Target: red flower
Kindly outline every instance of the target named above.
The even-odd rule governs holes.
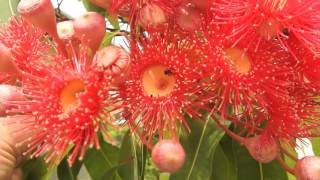
[[[133,128],[133,130],[138,132],[144,142],[150,145],[153,136],[158,133],[161,140],[166,132],[172,137],[176,137],[178,129],[180,123],[188,127],[184,114],[197,118],[202,115],[197,110],[205,107],[198,94],[205,88],[201,82],[206,65],[202,63],[200,54],[194,49],[195,47],[188,40],[179,41],[179,37],[174,35],[170,36],[167,34],[163,35],[159,34],[152,34],[150,38],[144,38],[140,44],[141,49],[133,52],[131,71],[126,82],[120,87],[116,97],[119,101],[123,101],[122,107],[126,110],[125,115],[129,123]]]
[[[232,24],[230,36],[235,37],[241,40],[249,38],[259,42],[262,39],[271,40],[276,38],[281,40],[283,47],[288,48],[286,42],[287,36],[295,36],[307,47],[312,49],[320,46],[320,39],[319,35],[320,31],[320,18],[318,15],[320,8],[320,2],[316,0],[304,0],[300,1],[296,0],[252,0],[226,1],[220,0],[215,3],[215,10],[217,14],[216,18],[216,23]]]
[[[12,17],[10,21],[2,28],[0,30],[0,43],[11,49],[12,56],[14,62],[18,68],[22,69],[27,72],[35,73],[37,70],[37,66],[42,63],[40,59],[53,52],[54,47],[49,43],[48,38],[43,31],[39,29],[34,27],[22,19],[16,17]]]
[[[226,118],[229,113],[231,107],[233,115],[240,119],[248,114],[252,118],[257,108],[266,108],[268,100],[266,96],[270,96],[283,99],[288,98],[288,93],[286,89],[292,85],[289,78],[293,73],[287,62],[290,57],[289,53],[281,49],[278,42],[270,43],[266,41],[256,42],[251,43],[260,44],[258,49],[246,49],[247,45],[244,43],[238,43],[235,46],[234,39],[230,39],[223,33],[223,29],[216,27],[216,29],[208,32],[204,32],[207,43],[199,41],[199,47],[206,51],[208,68],[211,74],[210,85],[211,95],[207,98],[216,106],[214,106],[220,113],[222,118]],[[249,123],[259,123],[250,118]],[[215,29],[214,24],[211,29]]]
[[[301,138],[310,137],[312,131],[319,126],[319,120],[320,114],[319,109],[320,105],[318,101],[318,95],[305,89],[301,88],[295,88],[290,94],[290,99],[285,101],[280,99],[270,99],[269,103],[270,105],[266,113],[268,114],[265,127],[261,127],[265,136],[270,136],[275,137],[279,139],[285,139],[290,141],[294,144],[296,138]]]
[[[84,47],[80,47],[78,55],[74,54],[69,60],[60,55],[47,56],[46,60],[50,60],[53,64],[39,64],[37,67],[40,73],[35,74],[24,72],[21,79],[21,88],[23,92],[29,100],[18,102],[14,101],[7,104],[14,108],[10,112],[34,115],[35,119],[30,126],[28,130],[38,132],[30,137],[28,146],[32,156],[35,157],[46,154],[45,159],[52,164],[58,164],[72,146],[69,159],[69,164],[72,165],[78,155],[80,160],[83,159],[85,151],[87,146],[99,148],[99,142],[97,132],[101,130],[107,136],[106,127],[110,122],[110,117],[105,107],[110,105],[108,101],[109,89],[109,81],[103,80],[104,74],[94,64],[90,64],[91,60],[88,57],[88,48]],[[73,48],[68,47],[71,53]]]
[[[299,84],[296,86],[301,86],[308,89],[312,89],[316,92],[319,87],[320,89],[320,56],[316,54],[309,49],[305,47],[295,38],[289,38],[288,40],[288,44],[290,45],[293,56],[290,60],[291,66],[294,67],[296,77],[294,81]]]

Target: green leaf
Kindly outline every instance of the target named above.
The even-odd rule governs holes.
[[[128,131],[124,137],[124,139],[123,139],[120,151],[119,160],[119,164],[124,164],[118,168],[118,171],[121,178],[125,180],[130,180],[137,179],[138,176],[137,171],[137,162],[136,158],[135,149],[132,137],[131,136],[130,131]]]
[[[146,162],[148,154],[148,150],[146,146],[145,145],[136,143],[137,144],[136,147],[136,157],[138,165],[138,172],[139,180],[143,180],[144,179],[146,163],[148,162]]]
[[[57,173],[59,180],[76,180],[83,163],[83,161],[76,161],[75,164],[71,167],[69,167],[67,160],[67,158],[65,158],[60,164],[57,169]]]
[[[229,158],[228,158],[226,154],[223,150],[221,146],[222,145],[218,145],[215,152],[214,156],[213,165],[213,171],[211,179],[216,180],[237,180],[237,172],[236,167],[233,161]]]
[[[205,180],[210,179],[212,172],[212,166],[213,156],[216,148],[224,134],[224,131],[219,128],[214,122],[214,121],[208,118],[205,123],[199,121],[193,120],[188,120],[191,130],[191,134],[183,134],[181,137],[181,142],[185,149],[186,153],[186,160],[185,164],[181,170],[176,173],[171,175],[170,179],[173,180],[181,179],[186,180]]]
[[[225,140],[221,142],[222,144],[223,150],[228,157],[231,161],[235,162],[237,175],[237,180],[246,180],[250,179],[259,180],[284,180],[288,179],[288,175],[287,174],[279,164],[277,161],[271,161],[273,162],[267,164],[263,164],[259,163],[252,158],[245,147],[241,145],[237,142],[228,137],[227,140]],[[230,147],[231,144],[232,153],[230,153],[230,149],[225,149]],[[221,179],[216,179],[219,180]]]
[[[292,168],[295,166],[296,162],[296,161],[287,156],[284,156],[284,160],[287,165]],[[285,147],[290,145],[284,145],[284,146],[289,153],[296,157],[298,157],[297,153],[294,149],[293,147],[289,147],[287,148]],[[296,177],[290,173],[288,171],[287,175],[288,173],[288,179],[291,180],[296,180]]]
[[[32,159],[27,161],[23,163],[22,167],[23,175],[23,180],[47,180],[48,178],[48,176],[47,165],[43,159],[44,158],[38,158],[36,159]]]
[[[106,32],[104,37],[100,45],[100,48],[104,47],[109,46],[112,42],[113,37],[118,33],[116,32]]]
[[[0,23],[6,22],[10,17],[16,14],[17,14],[17,12],[16,8],[18,4],[19,0],[0,0]]]
[[[320,138],[314,138],[310,139],[312,143],[313,150],[315,154],[315,155],[320,156]]]
[[[104,174],[101,179],[102,180],[121,180],[121,178],[116,178],[120,176],[116,176],[117,170],[118,170],[118,166],[117,166],[115,167],[114,167],[110,169],[106,172]]]
[[[93,4],[88,0],[82,0],[83,4],[87,11],[92,11],[100,13],[104,15],[105,15],[106,10]]]
[[[118,165],[119,150],[120,149],[104,141],[103,138],[100,138],[100,143],[101,149],[99,150],[93,149],[89,149],[87,152],[85,156],[84,163],[89,174],[93,180],[100,180],[104,175],[107,172],[112,168],[113,168]],[[117,177],[118,176],[116,172],[115,172]]]

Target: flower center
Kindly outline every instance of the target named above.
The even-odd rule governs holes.
[[[85,83],[82,81],[78,79],[70,80],[61,92],[60,97],[60,101],[63,111],[64,112],[68,112],[79,106],[80,104],[78,97],[78,96],[80,93],[85,91]]]
[[[172,71],[165,66],[161,65],[153,65],[145,70],[142,76],[142,85],[146,93],[151,96],[166,96],[170,94],[173,90],[175,86],[176,82],[176,79],[172,73]]]
[[[260,36],[267,40],[271,40],[277,37],[278,33],[283,29],[278,21],[272,18],[269,18],[261,23],[258,28],[257,31]]]
[[[231,64],[236,71],[241,74],[245,74],[249,72],[251,69],[251,61],[249,57],[245,51],[241,49],[235,48],[229,48],[224,50],[224,55],[227,62]]]

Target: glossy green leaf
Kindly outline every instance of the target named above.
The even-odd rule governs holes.
[[[284,156],[284,159],[287,165],[292,168],[295,166],[296,162],[296,161],[287,156]],[[298,157],[297,153],[294,149],[293,147],[288,147],[290,148],[286,148],[289,153],[296,157]],[[289,180],[296,180],[295,176],[288,172],[288,174],[287,172]]]
[[[123,141],[122,142],[119,158],[119,164],[125,164],[118,168],[118,171],[121,178],[125,180],[128,179],[132,180],[137,179],[138,179],[137,168],[137,163],[135,151],[135,147],[130,132],[128,131],[124,137]]]
[[[320,138],[314,138],[310,139],[312,143],[313,150],[315,154],[315,155],[320,156]]]
[[[181,179],[186,180],[209,180],[212,174],[213,156],[216,148],[224,134],[224,131],[217,127],[213,120],[209,119],[204,123],[194,120],[189,119],[188,123],[189,123],[191,130],[191,134],[183,134],[181,137],[181,142],[185,149],[186,153],[186,160],[185,164],[181,170],[176,173],[171,175],[170,179],[173,180]]]
[[[93,180],[100,180],[104,175],[107,172],[118,165],[119,152],[119,148],[116,147],[104,141],[103,138],[100,138],[100,144],[101,148],[102,149],[98,150],[94,148],[88,150],[85,156],[84,163],[89,174]],[[117,172],[115,172],[116,176],[118,176]]]
[[[87,11],[92,11],[100,13],[104,15],[105,15],[106,12],[104,11],[106,10],[93,4],[88,0],[82,0],[83,4]]]
[[[6,22],[10,17],[16,14],[17,14],[16,8],[19,1],[20,0],[0,0],[0,23]]]
[[[74,165],[71,167],[69,167],[67,160],[67,158],[65,158],[59,165],[57,169],[57,173],[59,180],[76,180],[81,168],[83,164],[83,161],[76,161]]]
[[[104,173],[101,179],[102,180],[120,180],[122,179],[118,176],[116,176],[117,170],[118,170],[118,166],[114,167],[110,169],[106,172]]]
[[[138,144],[137,142],[136,149],[136,155],[138,166],[138,174],[139,180],[143,180],[145,175],[145,171],[146,163],[148,162],[146,162],[148,154],[148,150],[146,146],[141,144]]]
[[[104,37],[100,45],[100,48],[104,47],[109,46],[112,42],[113,37],[118,33],[116,32],[106,32]]]
[[[23,172],[23,180],[47,180],[48,178],[48,174],[47,165],[43,159],[42,158],[38,158],[36,159],[32,159],[27,161],[23,163],[22,168],[21,168]]]
[[[237,170],[235,164],[233,163],[235,162],[228,158],[228,157],[223,150],[221,146],[222,145],[218,145],[215,152],[213,162],[213,170],[211,179],[216,180],[237,180]]]

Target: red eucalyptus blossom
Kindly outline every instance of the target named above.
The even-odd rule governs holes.
[[[234,116],[238,118],[244,117],[248,115],[251,117],[255,114],[256,108],[266,108],[268,100],[266,97],[270,96],[278,98],[287,98],[288,94],[286,89],[292,85],[289,78],[292,76],[292,70],[288,66],[287,58],[291,57],[289,53],[281,49],[279,44],[276,43],[260,42],[260,49],[247,49],[245,43],[239,43],[234,45],[236,40],[227,38],[220,27],[216,27],[217,29],[208,32],[204,31],[206,43],[199,40],[199,48],[202,48],[207,58],[208,71],[212,74],[210,80],[210,87],[211,94],[208,98],[224,119],[228,115],[231,107]],[[259,122],[250,118],[247,123],[259,124]]]
[[[196,118],[200,116],[196,109],[205,108],[197,94],[202,91],[204,87],[202,83],[203,73],[206,66],[202,62],[202,57],[198,55],[190,41],[179,41],[179,37],[174,35],[170,36],[167,34],[152,34],[151,37],[140,40],[141,49],[133,52],[131,70],[126,81],[119,88],[116,98],[123,102],[122,107],[126,108],[128,116],[127,121],[142,138],[145,143],[151,143],[152,138],[157,132],[162,140],[164,133],[168,132],[170,136],[175,137],[177,132],[177,127],[181,124],[188,128],[183,112],[192,117]]]
[[[109,81],[103,78],[103,74],[95,64],[91,64],[92,60],[88,59],[88,48],[81,46],[79,50],[79,54],[73,54],[69,60],[60,55],[52,55],[47,57],[53,64],[39,64],[36,68],[38,73],[32,74],[32,71],[24,72],[21,78],[21,88],[28,100],[24,101],[9,101],[6,103],[12,107],[8,112],[15,113],[29,114],[35,117],[34,121],[29,125],[26,131],[36,131],[36,133],[28,139],[28,151],[25,153],[31,153],[31,157],[37,157],[45,154],[46,161],[52,164],[58,164],[72,146],[69,159],[69,164],[72,165],[76,158],[83,159],[87,146],[99,148],[99,142],[97,132],[101,130],[106,135],[106,127],[109,123],[110,117],[105,107],[110,105],[108,102]],[[72,47],[68,47],[69,51],[72,52]]]
[[[247,39],[251,39],[255,41],[260,41],[263,39],[268,40],[272,40],[276,38],[281,40],[283,47],[287,48],[286,40],[288,36],[296,36],[307,48],[317,48],[320,44],[320,39],[319,35],[320,29],[320,18],[318,15],[320,8],[320,2],[316,0],[251,0],[229,1],[218,0],[213,4],[216,23],[229,24],[231,30],[230,37],[235,37],[246,42]]]
[[[17,101],[14,99],[7,99],[5,105],[11,108],[7,109],[7,113],[12,114],[23,114],[35,116],[32,118],[26,118],[24,123],[29,125],[18,133],[36,132],[28,140],[28,152],[33,157],[44,155],[47,162],[51,164],[58,164],[70,149],[69,165],[72,165],[76,158],[83,159],[84,154],[87,146],[99,148],[99,144],[97,132],[101,130],[107,136],[106,128],[111,117],[105,107],[109,106],[108,100],[110,83],[110,77],[105,75],[103,71],[88,57],[89,49],[85,46],[81,46],[76,52],[71,43],[67,45],[68,54],[70,55],[68,59],[61,54],[56,52],[54,45],[50,45],[44,33],[23,20],[16,18],[12,18],[10,22],[1,30],[0,41],[11,49],[13,60],[20,72],[18,82],[22,92],[26,98],[25,101]]]
[[[20,69],[27,72],[34,71],[31,73],[36,73],[38,64],[42,63],[40,59],[45,57],[47,55],[53,53],[53,47],[49,44],[48,38],[45,34],[45,32],[35,27],[24,20],[16,17],[12,17],[8,23],[3,26],[0,30],[0,43],[1,43],[11,50],[12,59],[14,64]]]
[[[288,43],[290,47],[290,51],[293,57],[290,60],[291,66],[294,67],[296,74],[294,82],[298,83],[298,86],[303,86],[304,88],[313,89],[315,92],[320,86],[320,54],[317,54],[305,47],[304,47],[302,43],[297,40],[299,39],[292,37],[288,38]]]

